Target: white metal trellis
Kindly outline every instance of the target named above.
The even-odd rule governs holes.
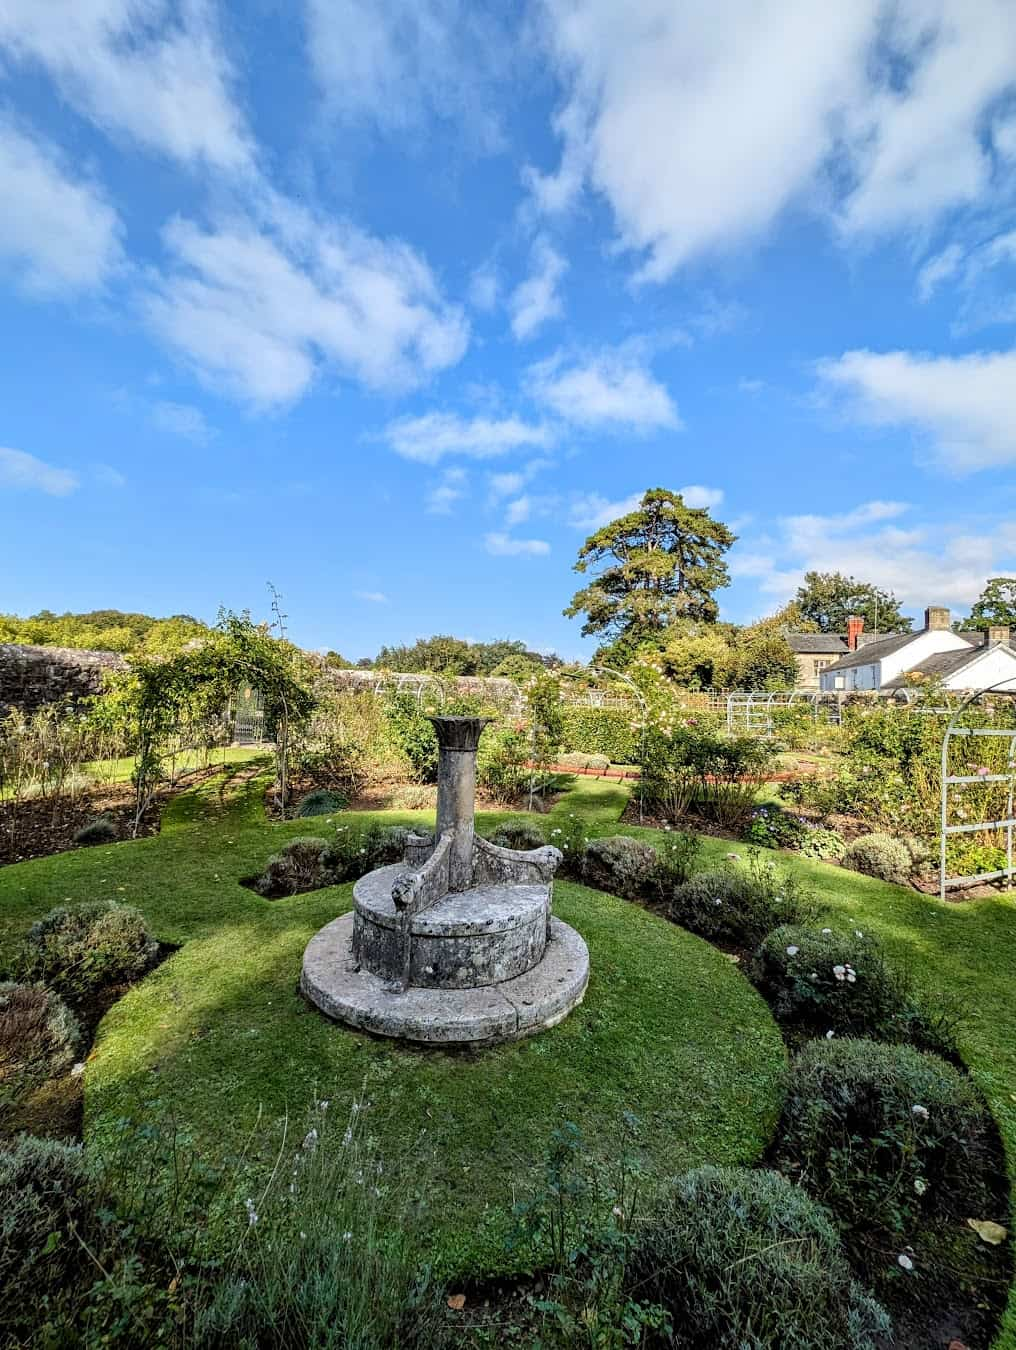
[[[941,900],[945,900],[947,889],[1005,879],[1007,889],[1011,889],[1014,872],[1013,857],[1014,828],[1016,824],[1014,813],[1014,779],[1016,775],[1016,728],[973,728],[956,726],[957,720],[970,704],[983,695],[1000,689],[1006,680],[968,695],[954,711],[943,737],[941,760],[941,794],[939,891]],[[947,840],[949,836],[1004,828],[1006,835],[1006,868],[978,874],[948,877],[946,861]],[[949,825],[948,797],[950,787],[1005,781],[1008,786],[1005,819]],[[952,739],[970,737],[1008,739],[1007,771],[1003,774],[953,775],[949,773],[949,751]]]

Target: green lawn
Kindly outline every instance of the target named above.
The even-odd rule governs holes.
[[[202,1144],[224,1151],[234,1147],[262,1103],[273,1127],[286,1107],[299,1112],[317,1092],[351,1095],[366,1082],[380,1125],[412,1142],[426,1128],[420,1156],[442,1160],[432,1185],[436,1250],[445,1269],[497,1262],[508,1183],[526,1173],[558,1118],[578,1118],[596,1145],[609,1152],[616,1113],[627,1106],[644,1116],[651,1167],[674,1170],[700,1159],[756,1157],[777,1106],[781,1050],[769,1017],[737,970],[708,946],[630,905],[571,884],[556,885],[556,908],[590,943],[593,975],[586,1004],[560,1027],[526,1043],[470,1055],[408,1050],[359,1037],[329,1024],[302,1004],[295,992],[301,949],[315,928],[350,905],[349,886],[270,904],[237,885],[236,877],[254,871],[282,838],[332,828],[321,819],[273,826],[265,821],[255,791],[220,801],[212,785],[176,800],[158,837],[0,869],[0,952],[37,915],[56,903],[109,894],[143,908],[160,938],[184,944],[182,950],[118,1005],[106,1019],[86,1079],[87,1131],[96,1140],[125,1106],[157,1102],[175,1108]],[[955,906],[826,865],[783,854],[785,865],[809,881],[834,916],[880,936],[932,1000],[944,996],[963,1005],[960,1051],[995,1114],[1016,1174],[1016,1023],[1012,985],[1016,958],[1016,902],[1001,897]],[[616,825],[630,787],[581,777],[556,810],[581,814],[592,834],[623,832],[653,840],[656,832]],[[996,1346],[1016,1350],[1016,1299]],[[706,838],[706,855],[721,861],[732,845]],[[402,812],[388,820],[421,819]]]
[[[512,1202],[535,1176],[552,1130],[568,1119],[579,1124],[594,1156],[606,1162],[615,1155],[624,1111],[639,1116],[646,1173],[660,1178],[704,1161],[745,1162],[757,1159],[769,1139],[782,1098],[784,1046],[766,1007],[734,967],[710,946],[642,910],[584,887],[562,883],[555,888],[555,910],[580,930],[590,946],[593,973],[585,1002],[559,1028],[523,1042],[473,1053],[415,1049],[358,1035],[326,1020],[297,995],[302,950],[316,929],[352,904],[350,885],[271,903],[237,884],[289,836],[333,830],[322,818],[273,826],[262,817],[259,786],[219,801],[212,785],[175,800],[159,837],[65,854],[0,871],[0,941],[12,939],[37,914],[62,901],[109,895],[141,907],[159,938],[183,947],[117,1005],[104,1021],[86,1076],[86,1139],[100,1146],[122,1116],[172,1116],[207,1159],[229,1161],[241,1153],[260,1115],[247,1163],[256,1172],[272,1166],[285,1116],[299,1122],[317,1095],[341,1111],[360,1093],[371,1103],[370,1129],[394,1153],[416,1148],[427,1211],[427,1254],[441,1274],[503,1271],[523,1259],[504,1247]],[[623,796],[596,798],[591,812],[606,826],[623,803]]]

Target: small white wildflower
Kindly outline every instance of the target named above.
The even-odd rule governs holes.
[[[344,1133],[342,1143],[344,1147],[348,1146],[352,1140],[352,1131],[351,1127],[347,1127]]]
[[[822,929],[822,935],[831,935],[832,929],[827,927]]]
[[[839,982],[843,982],[846,978],[846,969],[844,965],[834,965],[832,969],[835,977]]]
[[[245,1208],[247,1213],[249,1226],[254,1226],[258,1221],[258,1216],[255,1210],[253,1199],[247,1199],[245,1202]]]
[[[316,1128],[312,1128],[305,1136],[302,1145],[303,1149],[310,1150],[316,1147],[318,1140],[318,1133]]]
[[[915,1104],[912,1108],[912,1114],[916,1119],[925,1120],[929,1119],[930,1114],[928,1108],[920,1104]]]
[[[825,1034],[825,1039],[830,1040],[835,1037],[835,1030],[828,1030]]]
[[[928,1188],[928,1183],[922,1178],[917,1178],[914,1182],[914,1190],[919,1196],[923,1196],[926,1192]]]
[[[864,935],[861,930],[855,930],[855,936],[859,939],[863,939]]]
[[[905,1253],[900,1253],[897,1259],[899,1265],[905,1270],[910,1271],[914,1269],[914,1264],[910,1256]]]
[[[623,1211],[620,1206],[616,1205],[612,1207],[612,1215],[617,1218],[623,1218]]]
[[[353,1236],[352,1231],[348,1231],[343,1234],[343,1240],[347,1242],[351,1241]]]
[[[306,1236],[307,1236],[305,1232],[301,1231],[300,1233],[300,1237],[302,1240],[306,1240]]]
[[[855,984],[857,979],[855,972],[851,970],[848,970],[846,976],[846,981],[851,984]]]
[[[786,947],[786,951],[787,955],[793,957],[797,955],[800,950],[798,946],[793,944]]]

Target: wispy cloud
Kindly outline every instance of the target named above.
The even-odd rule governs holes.
[[[199,445],[205,445],[217,434],[209,425],[202,411],[196,406],[169,401],[158,401],[151,406],[151,420],[156,429],[162,432],[189,440]]]
[[[0,447],[0,488],[35,490],[54,496],[67,496],[79,487],[79,477],[71,471],[53,466],[30,454],[16,449]]]
[[[355,598],[367,603],[381,605],[389,604],[389,598],[385,593],[380,591],[359,590],[354,592]]]
[[[517,449],[549,447],[553,439],[550,430],[542,425],[529,423],[514,415],[501,418],[477,417],[469,419],[447,412],[433,412],[419,416],[399,419],[389,424],[384,433],[385,438],[393,450],[404,458],[426,464],[435,464],[445,457],[455,455],[479,459],[493,458]]]
[[[528,373],[528,387],[531,397],[567,422],[586,428],[616,426],[639,432],[666,429],[679,430],[682,424],[676,406],[667,388],[653,376],[634,345],[630,344],[622,348],[605,349],[593,355],[569,362],[561,353],[531,367]]]
[[[440,479],[426,494],[426,509],[429,514],[450,515],[455,504],[466,496],[467,473],[463,469],[454,467],[445,470]]]
[[[518,557],[534,557],[549,554],[550,546],[548,542],[538,539],[522,539],[512,537],[505,533],[493,532],[485,535],[485,545],[487,552],[495,556]]]
[[[528,340],[548,321],[563,314],[563,303],[557,286],[567,269],[567,262],[551,245],[545,236],[539,236],[533,244],[530,275],[513,291],[508,305],[513,333],[518,340]]]

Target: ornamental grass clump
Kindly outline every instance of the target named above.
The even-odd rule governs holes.
[[[589,885],[624,898],[634,899],[646,892],[655,873],[657,862],[656,850],[650,845],[625,835],[591,840],[586,846],[582,864],[582,877]]]
[[[807,922],[817,911],[811,896],[797,880],[759,852],[753,850],[745,863],[696,874],[673,890],[665,906],[672,921],[709,940],[734,943],[740,946],[754,947],[773,929],[782,924]]]
[[[919,1006],[908,974],[887,960],[878,941],[860,930],[831,930],[789,925],[775,929],[761,943],[751,964],[751,977],[770,1002],[778,1021],[810,1035],[866,1037],[882,1041],[912,1042],[936,1052],[953,1053],[953,1019],[948,1009],[931,1014]]]
[[[94,901],[70,908],[58,907],[34,924],[12,963],[12,973],[19,982],[42,982],[72,1003],[90,999],[105,990],[137,980],[152,967],[158,957],[158,944],[148,931],[143,917],[138,910],[112,902]]]
[[[74,1062],[81,1046],[81,1034],[77,1021],[64,1002],[51,990],[40,984],[0,983],[0,1106],[68,1071]]]
[[[664,1307],[675,1330],[670,1344],[680,1347],[712,1347],[721,1350],[870,1350],[891,1330],[887,1313],[853,1278],[838,1236],[826,1212],[804,1191],[772,1171],[704,1166],[677,1178],[659,1200],[657,1213],[641,1226],[626,1278],[639,1297]]]
[[[108,844],[117,842],[119,836],[115,823],[108,815],[103,814],[90,821],[76,831],[73,836],[73,843],[82,847],[87,847]]]
[[[542,827],[533,821],[522,819],[507,821],[498,826],[490,837],[490,843],[508,849],[526,851],[543,847],[547,842]]]
[[[780,1137],[779,1165],[831,1208],[842,1225],[868,1232],[874,1227],[899,1235],[909,1233],[920,1218],[935,1214],[959,1217],[983,1213],[991,1202],[985,1174],[989,1161],[986,1111],[974,1088],[963,1074],[938,1056],[903,1045],[886,1044],[864,1039],[820,1040],[808,1042],[792,1061]]]
[[[904,885],[908,883],[915,866],[911,852],[903,842],[885,833],[872,833],[858,838],[847,847],[843,855],[843,865],[852,870],[898,885]]]
[[[306,818],[331,815],[343,810],[348,804],[348,799],[343,795],[331,789],[321,788],[310,791],[302,797],[297,805],[295,813],[297,817]]]

